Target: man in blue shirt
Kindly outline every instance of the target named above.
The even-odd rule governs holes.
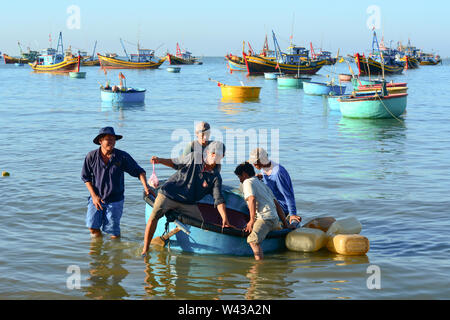
[[[301,217],[297,215],[294,192],[291,180],[289,174],[285,168],[279,164],[269,160],[267,152],[262,148],[256,148],[250,153],[250,157],[248,162],[254,165],[256,169],[261,170],[262,168],[262,180],[272,191],[278,202],[289,219],[289,223],[297,222],[298,224],[301,220]]]
[[[123,212],[124,194],[124,171],[134,177],[138,177],[142,184],[147,195],[149,191],[146,180],[146,173],[129,154],[121,150],[115,148],[116,141],[121,139],[122,135],[116,135],[112,127],[105,127],[100,130],[98,135],[94,138],[93,142],[101,147],[88,153],[83,164],[81,176],[90,194],[88,201],[88,207],[86,217],[86,225],[89,229],[92,237],[98,237],[102,235],[101,229],[105,232],[111,234],[112,239],[120,237],[120,220]]]

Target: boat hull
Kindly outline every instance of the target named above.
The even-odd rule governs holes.
[[[407,99],[407,94],[394,94],[383,97],[377,96],[349,98],[339,98],[339,105],[341,113],[344,117],[353,118],[376,119],[396,118],[402,115],[406,109]]]
[[[358,67],[359,71],[359,75],[382,75],[384,70],[384,74],[401,74],[404,69],[404,65],[382,65],[381,63],[370,58],[361,57],[358,53],[355,56],[355,62]]]
[[[86,61],[81,61],[81,65],[84,66],[100,66],[100,61],[98,60],[84,60]]]
[[[335,94],[340,95],[345,94],[346,88],[345,86],[333,85],[329,85],[324,83],[312,82],[303,82],[303,87],[305,94],[314,95],[329,95],[331,92]]]
[[[317,62],[313,62],[301,65],[291,64],[278,64],[274,59],[270,59],[259,56],[245,56],[247,70],[250,75],[262,75],[269,72],[280,72],[286,74],[305,74],[312,75],[317,73],[325,64],[325,60]]]
[[[232,192],[228,192],[224,190],[224,197],[226,202],[228,219],[232,225],[238,228],[221,228],[221,220],[219,212],[214,207],[212,197],[209,195],[200,201],[198,205],[203,217],[204,221],[200,221],[190,217],[174,212],[170,212],[160,219],[155,232],[154,237],[162,236],[168,230],[173,230],[177,225],[172,221],[175,219],[182,223],[189,234],[182,231],[177,233],[169,239],[167,246],[171,249],[200,254],[218,254],[238,256],[252,256],[253,253],[247,241],[248,233],[244,232],[243,230],[249,218],[248,210],[244,199],[238,195]],[[286,250],[285,242],[285,238],[290,229],[283,229],[270,232],[266,238],[261,244],[264,253],[282,252]],[[144,198],[146,202],[145,211],[145,222],[147,222],[151,214],[154,198],[151,196]]]
[[[122,60],[110,57],[103,56],[98,54],[99,61],[102,68],[107,69],[156,69],[166,60],[166,56],[157,62],[134,62]]]
[[[63,73],[76,72],[78,68],[78,58],[69,58],[59,63],[50,65],[39,65],[35,63],[28,63],[35,72],[56,73]]]
[[[144,102],[145,98],[145,94],[146,90],[137,88],[133,90],[135,91],[129,92],[125,91],[113,92],[110,90],[101,89],[101,99],[103,102],[120,103],[140,103]]]

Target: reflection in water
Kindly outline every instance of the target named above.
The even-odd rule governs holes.
[[[135,110],[145,110],[145,102],[136,102],[128,103],[112,102],[108,102],[102,101],[101,104],[101,111],[104,112],[110,111],[114,111]]]
[[[254,104],[256,105],[257,102],[259,102],[259,98],[253,99],[244,99],[240,98],[226,99],[222,98],[218,106],[219,110],[220,110],[229,115],[234,115],[239,113],[243,111],[256,111],[259,109],[251,106]]]
[[[89,272],[90,276],[86,279],[90,286],[82,287],[86,297],[94,299],[121,299],[129,296],[127,292],[120,284],[127,276],[129,272],[123,267],[125,255],[123,250],[120,246],[120,240],[104,241],[103,238],[92,238],[89,254],[92,259],[89,265],[90,269]]]
[[[148,295],[154,298],[205,299],[211,300],[234,299],[287,299],[293,294],[292,286],[296,281],[286,280],[288,274],[293,273],[294,267],[286,267],[286,264],[271,258],[258,262],[249,257],[238,257],[207,255],[201,255],[177,252],[173,254],[166,249],[152,249],[151,254],[146,258],[145,283],[144,288]]]
[[[403,121],[401,122],[395,119],[354,119],[342,117],[338,124],[340,132],[353,138],[365,140],[382,140],[396,138],[405,138],[406,125]]]

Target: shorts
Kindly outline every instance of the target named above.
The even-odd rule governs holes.
[[[255,223],[254,223],[252,231],[248,237],[247,238],[247,243],[255,243],[259,244],[265,239],[267,235],[270,231],[279,229],[279,223],[277,219],[270,220],[256,219]]]
[[[167,197],[163,193],[158,193],[153,206],[152,212],[149,219],[159,219],[164,216],[165,213],[170,210],[173,210],[186,215],[197,219],[203,222],[203,218],[200,210],[196,204],[186,204],[175,201]]]
[[[102,230],[106,233],[111,234],[115,236],[120,236],[120,222],[123,210],[124,200],[108,203],[101,203],[103,210],[98,210],[93,203],[90,196],[88,200],[88,205],[86,217],[86,226],[91,229],[97,229]]]

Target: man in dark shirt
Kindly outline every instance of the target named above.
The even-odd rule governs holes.
[[[227,217],[224,197],[222,193],[222,179],[217,168],[225,152],[225,146],[220,141],[212,141],[206,149],[206,157],[202,163],[197,164],[195,160],[195,156],[193,152],[176,159],[165,159],[152,156],[151,163],[160,163],[177,170],[167,181],[161,188],[155,200],[152,213],[147,223],[145,232],[143,254],[144,256],[147,252],[152,238],[156,229],[158,221],[168,210],[175,210],[203,221],[202,215],[196,203],[208,194],[212,194],[214,200],[214,204],[217,208],[222,218],[222,227],[230,227]]]
[[[92,236],[95,237],[101,236],[101,229],[105,232],[111,234],[111,238],[116,238],[120,237],[120,220],[122,215],[124,198],[124,171],[134,177],[138,177],[144,187],[145,192],[148,196],[149,191],[146,180],[146,173],[129,154],[121,150],[115,148],[115,142],[121,139],[122,135],[116,135],[112,127],[105,127],[100,130],[98,135],[94,138],[93,142],[101,147],[88,153],[85,159],[82,170],[81,177],[90,193],[86,218],[86,225],[90,230]]]

